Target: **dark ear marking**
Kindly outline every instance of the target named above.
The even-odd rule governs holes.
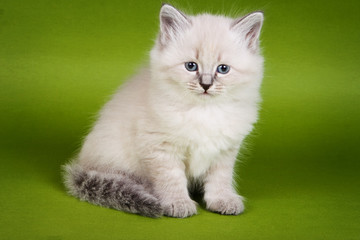
[[[263,12],[259,11],[256,11],[245,16],[234,20],[235,21],[231,24],[230,29],[232,29],[239,33],[241,38],[243,38],[246,42],[249,49],[256,52],[258,49],[258,42],[263,21],[264,17],[263,16]]]
[[[173,40],[179,33],[180,32],[187,28],[191,23],[190,19],[183,13],[171,5],[167,4],[163,4],[160,11],[160,44],[164,46],[169,41]]]

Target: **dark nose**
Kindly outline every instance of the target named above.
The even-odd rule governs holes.
[[[205,91],[205,92],[210,88],[213,83],[213,79],[214,81],[212,74],[204,73],[200,76],[199,82],[201,86]]]
[[[200,83],[201,87],[206,91],[209,89],[212,84],[206,84]]]

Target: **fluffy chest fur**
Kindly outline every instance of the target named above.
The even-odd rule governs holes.
[[[222,154],[232,149],[238,149],[242,140],[251,131],[253,124],[257,118],[257,111],[256,104],[246,104],[234,102],[221,103],[215,102],[208,104],[201,103],[188,105],[183,101],[176,104],[164,104],[172,101],[161,101],[161,105],[156,108],[162,110],[157,113],[157,118],[152,121],[153,127],[164,132],[166,136],[164,141],[168,141],[175,145],[178,150],[184,155],[184,161],[186,165],[188,175],[192,177],[198,177],[202,175],[209,169],[211,165],[222,159]]]
[[[240,133],[242,129],[237,125],[236,117],[226,114],[218,106],[214,106],[203,109],[195,109],[186,114],[185,118],[186,124],[178,128],[178,130],[174,133],[179,136],[184,140],[183,144],[186,144],[187,150],[187,156],[186,161],[188,169],[187,170],[188,174],[193,177],[197,177],[204,174],[209,168],[213,164],[217,161],[221,161],[221,153],[228,150],[230,148],[240,142],[241,135]]]

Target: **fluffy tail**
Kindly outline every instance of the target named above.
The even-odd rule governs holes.
[[[163,213],[159,200],[148,190],[146,186],[147,184],[135,177],[124,173],[120,174],[114,174],[102,173],[95,171],[86,171],[81,166],[74,164],[65,166],[65,184],[69,193],[83,201],[87,201],[94,204],[119,210],[155,218],[160,217]]]

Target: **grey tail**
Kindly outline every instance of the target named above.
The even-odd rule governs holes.
[[[109,173],[103,173],[91,170],[86,170],[76,164],[69,164],[64,167],[65,171],[65,185],[69,193],[83,201],[87,201],[93,204],[111,208],[127,212],[139,214],[145,216],[156,218],[163,215],[163,211],[161,207],[160,202],[151,192],[149,188],[149,184],[137,177],[126,173],[113,174]]]

